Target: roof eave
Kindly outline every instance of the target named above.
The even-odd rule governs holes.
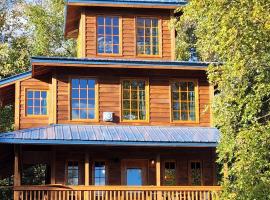
[[[86,145],[107,146],[124,146],[129,147],[127,146],[148,147],[217,147],[218,143],[212,142],[184,142],[180,143],[174,142],[129,142],[125,141],[121,142],[109,141],[86,141],[66,140],[60,140],[62,141],[56,140],[35,140],[7,139],[2,139],[1,138],[0,143],[7,144],[16,144],[37,145]]]

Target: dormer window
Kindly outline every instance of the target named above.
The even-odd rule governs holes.
[[[44,116],[48,114],[47,107],[47,91],[45,90],[27,90],[26,107],[26,115],[29,116]]]
[[[160,55],[160,51],[159,30],[159,19],[157,18],[148,18],[139,17],[136,21],[136,28],[137,48],[137,55],[146,56],[156,56]]]
[[[120,54],[120,20],[118,16],[98,16],[97,19],[97,47],[98,45],[97,52],[99,54],[106,54],[104,55],[111,54]]]

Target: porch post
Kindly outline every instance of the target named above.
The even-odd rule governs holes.
[[[90,175],[89,170],[89,154],[88,150],[86,150],[85,155],[85,186],[89,186],[89,173]],[[84,200],[89,200],[89,198],[90,194],[89,196],[90,191],[84,191]]]
[[[19,186],[21,186],[21,169],[20,165],[21,157],[20,145],[14,145],[14,156],[15,154],[14,161],[14,187]],[[20,196],[19,192],[15,191],[14,192],[14,200],[19,200],[19,194]]]
[[[51,184],[56,184],[56,178],[55,180],[56,172],[55,174],[56,168],[55,170],[56,166],[56,163],[55,165],[56,159],[56,154],[55,149],[56,148],[52,147],[52,151],[51,164],[51,181],[50,179]]]
[[[158,154],[156,158],[156,186],[160,186],[161,185],[160,182],[161,182],[160,179],[160,154]]]
[[[87,150],[85,153],[85,186],[89,186],[89,153]]]
[[[158,154],[156,158],[156,186],[160,186],[161,184],[161,180],[160,176],[161,178],[160,171],[161,173],[160,160],[160,154]],[[162,199],[162,195],[161,191],[158,191],[157,194],[157,200],[161,200]]]

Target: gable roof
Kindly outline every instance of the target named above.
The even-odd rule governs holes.
[[[32,144],[63,145],[99,145],[122,146],[148,146],[181,147],[216,147],[219,140],[219,132],[217,128],[203,127],[186,127],[154,126],[139,126],[101,125],[61,125],[52,125],[44,127],[21,130],[8,133],[0,134],[0,143],[23,144]]]
[[[17,81],[22,80],[26,78],[30,78],[32,74],[32,71],[29,71],[22,73],[12,76],[2,79],[0,79],[0,88],[3,87],[13,84]]]

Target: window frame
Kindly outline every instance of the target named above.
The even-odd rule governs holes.
[[[135,32],[134,30],[135,38],[134,36],[135,44],[135,54],[137,57],[144,58],[162,58],[163,54],[163,44],[162,27],[162,18],[159,16],[155,16],[139,15],[141,16],[136,16],[134,19],[134,24]],[[158,45],[159,53],[157,55],[149,54],[139,54],[137,48],[137,22],[138,18],[144,18],[153,19],[157,19],[158,21]]]
[[[194,162],[199,162],[201,167],[201,185],[199,186],[203,186],[204,185],[203,170],[203,161],[201,160],[189,160],[188,163],[188,183],[191,187],[192,186],[191,175],[192,174],[191,171],[191,163]]]
[[[33,118],[44,118],[49,117],[50,107],[50,93],[49,89],[45,88],[26,88],[24,89],[25,99],[24,97],[25,102],[23,103],[25,103],[24,108],[25,109],[24,112],[24,117]],[[32,114],[34,115],[29,115],[27,112],[27,107],[28,109],[27,102],[28,98],[27,97],[27,93],[28,91],[32,91],[35,92],[33,91],[46,92],[47,94],[47,99],[46,97],[47,103],[47,107],[46,105],[47,110],[47,114],[45,115],[38,115]]]
[[[69,110],[69,121],[72,122],[99,122],[99,87],[98,79],[97,77],[87,76],[69,76],[69,81],[68,85],[69,89],[68,88],[69,94],[68,93],[69,97],[68,104]],[[95,80],[95,114],[95,118],[93,119],[72,119],[72,79],[90,79]]]
[[[124,78],[120,78],[120,105],[121,103],[120,110],[120,122],[126,122],[130,123],[135,122],[149,122],[149,115],[150,117],[149,110],[149,90],[150,92],[149,85],[149,78],[131,77],[122,77]],[[146,116],[145,120],[129,120],[123,119],[123,87],[123,82],[127,80],[141,80],[145,81],[145,92]]]
[[[108,166],[108,162],[105,160],[99,159],[95,159],[97,160],[93,160],[92,163],[92,178],[91,176],[92,181],[92,185],[95,186],[95,162],[104,162],[105,164],[105,186],[109,185],[108,184],[109,170],[108,172],[109,167]]]
[[[177,160],[169,159],[167,159],[163,161],[162,164],[162,185],[165,186],[166,186],[165,183],[165,165],[167,162],[171,162],[175,163],[175,184],[176,182],[175,186],[179,185],[178,184],[178,172],[177,167],[178,169]]]
[[[174,78],[176,79],[171,79],[169,82],[170,107],[170,122],[173,123],[179,123],[183,124],[187,123],[194,124],[198,124],[200,121],[199,103],[199,90],[198,79],[186,79],[178,78],[180,79]],[[187,121],[181,120],[174,120],[173,117],[173,103],[172,88],[172,84],[176,82],[192,82],[194,83],[195,101],[195,119],[194,121],[190,120],[185,120]]]
[[[76,159],[68,159],[67,161],[66,159],[65,168],[65,185],[68,185],[67,183],[68,179],[68,162],[78,162],[78,186],[83,184],[82,181],[82,167],[80,161]],[[70,185],[70,186],[74,186],[72,185]]]
[[[94,17],[96,17],[95,35],[96,49],[96,56],[104,56],[108,57],[113,56],[111,57],[123,56],[123,49],[122,45],[123,41],[123,29],[122,31],[123,23],[122,25],[123,20],[121,15],[113,14],[108,15],[102,14],[98,14]],[[98,17],[101,17],[99,16],[104,17],[119,17],[119,52],[118,54],[112,53],[99,53],[98,50]]]

